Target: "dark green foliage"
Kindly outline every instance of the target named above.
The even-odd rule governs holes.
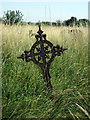
[[[46,22],[42,21],[42,25],[50,26],[51,24],[51,22],[47,21]]]
[[[52,26],[56,26],[57,25],[56,22],[52,22]]]
[[[71,17],[71,18],[65,21],[64,21],[66,26],[72,26],[76,25],[77,19],[76,17]]]
[[[3,20],[4,24],[7,25],[5,24],[10,25],[16,24],[22,21],[22,17],[23,17],[22,13],[18,10],[14,11],[8,10],[5,12],[4,11]]]
[[[85,19],[80,19],[78,20],[81,25],[82,23],[82,26],[87,26],[87,25],[89,22],[89,20]]]

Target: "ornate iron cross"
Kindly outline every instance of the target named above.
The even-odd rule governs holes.
[[[39,33],[35,35],[36,41],[28,52],[26,49],[23,54],[20,56],[16,58],[21,58],[21,59],[26,61],[27,62],[32,61],[36,64],[39,65],[39,66],[42,70],[44,75],[44,79],[48,88],[52,88],[52,85],[50,79],[51,77],[49,72],[50,66],[56,56],[60,56],[62,52],[63,53],[66,49],[67,51],[67,48],[63,48],[58,45],[54,46],[53,45],[52,43],[47,40],[46,39],[46,34],[43,34],[43,30],[42,32],[41,27],[39,24],[39,31],[36,33]]]

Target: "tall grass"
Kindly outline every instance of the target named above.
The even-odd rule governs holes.
[[[26,63],[25,61],[19,60],[16,58],[19,56],[23,53],[24,50],[29,50],[33,44],[36,40],[34,37],[29,37],[29,30],[31,30],[35,33],[37,32],[38,28],[37,26],[4,26],[3,24],[2,29],[2,68],[3,66],[2,75],[2,84],[3,112],[3,118],[8,118],[8,120],[13,120],[17,118],[53,118],[51,119],[59,118],[63,119],[66,118],[66,119],[70,118],[76,120],[86,119],[90,119],[89,110],[90,105],[89,104],[89,100],[88,93],[89,95],[88,74],[88,29],[86,28],[80,28],[54,27],[50,27],[42,26],[42,28],[45,32],[47,35],[47,40],[51,41],[54,45],[58,44],[66,48],[68,48],[69,49],[63,53],[60,57],[56,57],[52,64],[50,68],[50,73],[52,77],[51,80],[53,87],[54,88],[50,91],[46,88],[45,83],[43,79],[43,75],[41,69],[36,65],[32,62]],[[70,29],[80,29],[81,32],[77,33],[69,33],[65,31]]]

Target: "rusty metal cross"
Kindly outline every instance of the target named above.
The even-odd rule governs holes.
[[[48,88],[52,88],[52,85],[50,79],[51,77],[49,72],[50,66],[56,56],[60,56],[62,52],[63,53],[66,49],[67,51],[67,48],[63,48],[58,45],[54,46],[53,45],[52,43],[47,40],[46,39],[46,34],[43,34],[43,30],[42,32],[41,27],[39,24],[39,31],[36,33],[39,33],[35,35],[36,41],[28,52],[26,49],[23,54],[20,56],[16,58],[21,58],[21,59],[26,61],[27,62],[32,61],[39,66],[42,70],[44,75],[44,79],[46,83],[46,85]]]

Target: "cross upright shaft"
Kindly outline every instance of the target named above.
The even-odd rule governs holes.
[[[44,69],[43,68],[44,79],[46,83],[47,88],[52,88],[52,85],[50,79],[51,77],[49,71],[49,66],[46,65]]]

